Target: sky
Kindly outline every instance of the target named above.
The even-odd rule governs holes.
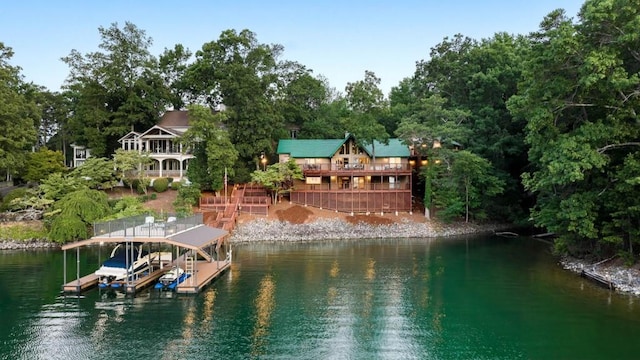
[[[0,8],[0,42],[14,50],[14,56],[10,63],[21,67],[24,79],[58,92],[69,72],[67,65],[60,60],[74,49],[84,54],[99,50],[99,27],[109,28],[115,22],[122,28],[127,21],[134,24],[153,39],[152,54],[157,57],[166,49],[180,43],[194,53],[206,43],[217,40],[222,31],[229,29],[248,29],[255,33],[259,43],[284,45],[281,59],[298,62],[328,79],[330,86],[343,93],[347,83],[362,80],[366,70],[373,71],[381,80],[380,88],[386,94],[403,79],[414,74],[416,61],[428,60],[430,49],[446,38],[459,33],[474,39],[490,38],[496,33],[527,34],[537,30],[542,19],[554,9],[564,8],[568,16],[575,18],[584,0],[400,0],[390,1],[362,0],[322,1],[304,0],[284,1],[270,0],[245,1],[187,0],[175,1],[127,0],[91,1],[83,0],[24,0],[3,2]]]

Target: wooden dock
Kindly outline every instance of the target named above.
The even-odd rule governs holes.
[[[581,271],[581,276],[593,282],[602,287],[607,288],[611,290],[615,290],[615,284],[604,277],[600,275],[593,272],[589,272],[584,270]]]
[[[67,283],[62,286],[62,291],[66,293],[79,293],[98,285],[99,277],[93,273],[92,273]]]
[[[154,270],[148,275],[141,276],[131,281],[115,281],[114,283],[118,284],[118,289],[122,289],[129,294],[133,294],[142,289],[154,283],[165,273],[171,269],[171,266],[165,266],[165,267]],[[62,291],[66,293],[78,293],[83,292],[98,285],[99,277],[93,273],[74,280],[62,286]]]
[[[226,260],[224,261],[214,261],[210,262],[206,261],[197,261],[195,267],[195,273],[176,287],[175,292],[181,294],[194,294],[199,292],[200,290],[229,269],[231,262]]]

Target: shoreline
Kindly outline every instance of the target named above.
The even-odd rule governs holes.
[[[231,233],[230,240],[231,244],[241,244],[261,242],[304,242],[324,240],[355,239],[411,238],[430,238],[472,234],[490,233],[507,227],[493,224],[489,225],[461,224],[445,225],[439,224],[435,226],[429,223],[423,222],[419,223],[404,219],[390,224],[369,224],[362,222],[354,224],[338,218],[319,218],[311,222],[299,224],[294,224],[286,221],[272,220],[257,218],[238,225],[236,229]]]
[[[501,224],[486,224],[482,225],[465,223],[443,224],[435,222],[416,222],[405,218],[389,224],[371,224],[363,222],[352,223],[339,218],[317,218],[312,221],[299,224],[281,220],[262,218],[254,218],[249,220],[238,223],[236,229],[231,232],[229,239],[231,244],[238,245],[257,243],[296,243],[331,240],[378,239],[401,238],[425,238],[448,237],[476,234],[488,234],[509,229],[509,225]],[[579,274],[584,270],[600,276],[613,284],[617,293],[640,296],[640,267],[627,267],[619,262],[607,261],[593,264],[585,260],[565,256],[558,259],[558,265],[566,270]],[[35,239],[20,241],[0,239],[0,251],[52,250],[60,248],[60,244],[52,242]]]
[[[597,275],[610,282],[614,285],[614,292],[631,295],[640,296],[640,270],[636,267],[628,267],[617,262],[613,264],[611,260],[594,263],[581,259],[565,256],[560,259],[558,263],[564,269],[580,275],[584,270]]]

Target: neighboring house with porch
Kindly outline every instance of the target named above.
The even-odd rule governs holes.
[[[186,176],[189,160],[194,157],[187,148],[180,143],[179,139],[189,128],[188,111],[171,110],[165,112],[158,123],[149,129],[141,133],[133,131],[130,132],[118,140],[124,150],[146,151],[154,161],[147,167],[146,175],[153,178],[164,177],[169,177],[179,180]]]
[[[83,165],[86,160],[90,157],[90,149],[84,146],[73,144],[69,145],[72,149],[72,157],[70,167],[75,168]]]
[[[409,162],[410,148],[398,139],[390,139],[388,145],[375,141],[374,145],[361,146],[351,134],[342,139],[287,139],[279,141],[277,152],[280,162],[286,162],[292,159],[302,168],[305,180],[296,182],[290,196],[291,202],[320,208],[352,213],[376,213],[405,211],[410,212],[412,208],[411,196],[412,170]]]

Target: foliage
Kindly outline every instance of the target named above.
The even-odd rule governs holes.
[[[34,152],[28,154],[25,166],[25,171],[22,177],[25,180],[33,182],[39,182],[52,173],[61,173],[65,171],[64,160],[63,154],[59,151],[54,151],[50,150],[45,147],[41,147],[38,151]]]
[[[143,205],[141,201],[137,198],[133,196],[123,196],[122,198],[118,199],[112,209],[112,214],[101,219],[101,221],[105,221],[123,218],[130,217],[147,213],[149,211]]]
[[[27,209],[32,207],[37,209],[42,210],[48,206],[50,202],[41,200],[35,190],[31,188],[22,187],[10,191],[2,200],[0,211],[15,211]]]
[[[189,117],[190,127],[182,137],[182,143],[193,149],[196,156],[189,164],[188,175],[189,179],[202,185],[202,189],[220,191],[224,186],[225,176],[234,176],[233,168],[239,154],[230,140],[228,132],[223,129],[223,122],[226,117],[224,113],[213,114],[207,107],[193,105],[189,107]]]
[[[283,119],[274,102],[275,92],[279,89],[277,59],[282,51],[282,45],[268,45],[259,43],[255,33],[245,29],[239,32],[235,30],[224,30],[218,40],[206,43],[195,54],[196,59],[189,69],[193,87],[206,97],[206,102],[213,108],[222,103],[227,107],[227,117],[224,122],[230,139],[238,153],[238,161],[235,165],[236,169],[247,168],[250,163],[255,163],[260,152],[272,153],[279,131],[283,126]]]
[[[47,178],[42,180],[39,189],[42,193],[44,198],[52,200],[58,200],[69,193],[84,188],[88,188],[87,182],[77,177],[60,173],[52,173]]]
[[[520,94],[509,100],[509,109],[518,119],[527,119],[526,141],[530,148],[529,155],[530,169],[522,176],[525,189],[537,197],[531,216],[536,225],[558,234],[564,249],[574,253],[587,252],[604,256],[623,248],[631,251],[638,242],[638,227],[640,216],[635,202],[638,171],[637,154],[640,149],[637,110],[640,106],[640,78],[638,74],[640,59],[636,50],[640,47],[640,25],[637,20],[640,13],[637,3],[619,0],[605,1],[587,0],[579,13],[579,22],[575,23],[561,10],[553,11],[542,21],[539,31],[531,35],[532,44],[528,60],[524,66]]]
[[[23,198],[29,194],[29,190],[25,187],[20,187],[22,188],[17,188],[13,190],[12,190],[8,193],[2,198],[2,204],[1,211],[5,211],[10,210],[10,207],[13,200]]]
[[[469,222],[470,216],[480,220],[487,218],[484,210],[493,197],[503,192],[504,182],[492,174],[492,165],[486,160],[466,150],[452,152],[439,164],[443,167],[437,180],[436,200],[442,210],[442,214],[447,220],[464,215],[465,222]]]
[[[100,50],[83,55],[75,49],[67,56],[62,59],[70,68],[66,86],[73,105],[73,111],[68,121],[68,133],[73,136],[72,141],[92,149],[92,154],[98,157],[109,155],[117,148],[117,139],[133,129],[143,131],[154,125],[160,112],[164,109],[171,96],[161,77],[157,59],[149,53],[153,40],[132,23],[126,22],[122,28],[115,22],[109,28],[99,27],[98,31],[101,37]]]
[[[373,160],[375,163],[375,145],[374,141],[378,141],[384,144],[388,144],[389,135],[386,131],[385,127],[379,121],[387,107],[382,91],[379,89],[380,79],[376,77],[373,72],[366,71],[364,80],[359,81],[352,83],[348,83],[346,87],[347,96],[347,100],[352,112],[347,121],[347,127],[349,130],[362,145],[371,145],[373,150]]]
[[[169,182],[167,178],[158,178],[153,181],[153,187],[154,191],[159,192],[157,193],[163,192],[167,190],[169,185]]]
[[[172,190],[179,190],[181,188],[182,184],[183,183],[176,181],[172,181],[174,182],[171,182],[170,186]]]
[[[173,203],[175,209],[177,214],[181,216],[184,216],[192,213],[192,207],[197,205],[199,201],[201,194],[200,185],[196,183],[192,183],[187,186],[183,184],[179,189],[176,199]]]
[[[50,223],[49,234],[49,238],[54,241],[62,243],[75,240],[85,239],[89,237],[89,227],[93,222],[105,217],[111,212],[107,200],[107,195],[102,191],[87,189],[80,189],[66,195],[54,204],[53,211],[47,215]]]
[[[91,189],[111,189],[117,185],[117,182],[113,170],[114,166],[114,162],[105,158],[97,157],[90,157],[80,166],[72,170],[69,176],[80,179]]]
[[[274,203],[277,202],[279,196],[281,196],[293,190],[295,180],[303,180],[304,178],[301,168],[296,163],[294,159],[289,159],[289,161],[285,163],[276,163],[268,166],[266,171],[258,170],[251,174],[252,181],[257,183],[263,186],[267,189],[271,191]]]
[[[36,141],[36,131],[35,127],[38,110],[34,102],[26,93],[30,87],[23,82],[19,67],[10,66],[9,62],[13,55],[13,50],[0,41],[0,104],[0,127],[2,131],[0,135],[0,169],[9,174],[14,174],[24,166],[27,152]]]
[[[113,159],[114,166],[120,180],[129,184],[131,192],[135,189],[140,192],[141,188],[137,184],[144,183],[145,175],[143,169],[148,165],[152,163],[153,161],[150,157],[148,152],[142,152],[131,150],[117,149],[114,154]],[[141,190],[146,193],[146,187]]]
[[[37,239],[41,240],[47,238],[47,232],[43,226],[36,226],[32,223],[28,223],[26,224],[20,224],[5,226],[0,227],[0,240],[27,241]]]

